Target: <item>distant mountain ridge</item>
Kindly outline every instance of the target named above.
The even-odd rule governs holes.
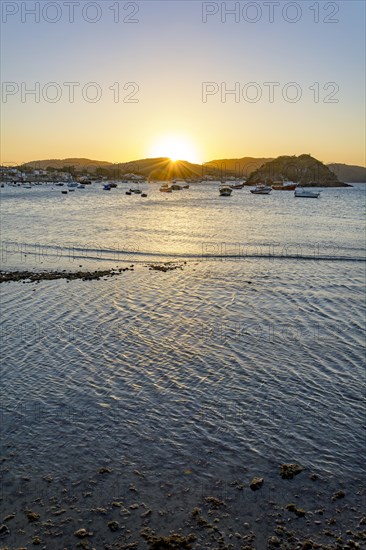
[[[351,183],[361,183],[366,182],[366,167],[359,166],[355,165],[349,165],[337,163],[332,163],[327,165],[333,173],[337,175],[340,180]]]
[[[223,179],[230,177],[248,178],[248,183],[254,182],[253,173],[260,177],[266,176],[265,171],[260,172],[261,167],[269,163],[276,163],[270,166],[271,174],[267,173],[267,177],[276,177],[275,171],[277,170],[277,177],[281,176],[280,170],[279,159],[286,159],[286,164],[291,164],[293,160],[307,157],[309,175],[310,166],[321,166],[320,175],[324,185],[338,185],[342,182],[366,182],[366,167],[335,163],[325,165],[309,155],[300,155],[299,157],[283,156],[276,159],[268,158],[243,157],[241,158],[212,160],[201,165],[182,160],[172,163],[170,159],[165,157],[142,159],[129,162],[119,163],[82,158],[48,159],[28,162],[20,166],[24,168],[30,168],[44,170],[51,168],[59,170],[66,169],[78,172],[87,171],[98,175],[117,178],[129,173],[139,174],[151,179],[164,180],[175,178],[199,179],[208,176]],[[299,165],[295,177],[304,168]],[[282,176],[291,178],[292,173],[284,173]],[[317,177],[317,173],[313,171],[313,177]],[[304,181],[308,179],[302,176]]]

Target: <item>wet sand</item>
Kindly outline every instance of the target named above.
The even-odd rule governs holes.
[[[267,469],[248,469],[245,464],[234,470],[229,468],[223,459],[220,473],[204,477],[197,469],[210,468],[211,459],[220,460],[208,446],[206,454],[186,469],[173,471],[163,463],[157,468],[139,458],[137,464],[133,448],[121,449],[121,460],[107,459],[94,471],[84,470],[80,463],[74,472],[65,471],[63,476],[51,469],[40,474],[35,464],[34,471],[22,469],[22,451],[17,444],[7,443],[0,458],[1,480],[0,550],[17,550],[34,548],[69,550],[79,548],[101,550],[129,549],[256,550],[277,548],[287,550],[331,549],[342,550],[366,547],[365,490],[363,480],[356,478],[346,482],[335,471],[331,477],[292,463],[292,457],[288,457],[288,464],[278,464]],[[134,271],[134,265],[122,269],[86,272],[1,272],[1,282],[36,282],[56,279],[81,280],[101,279],[118,276],[125,271]],[[165,273],[171,270],[182,269],[184,264],[146,264],[144,268]],[[93,441],[88,452],[93,452]]]
[[[361,494],[357,480],[345,487],[340,479],[338,483],[320,477],[314,472],[303,470],[292,479],[281,478],[281,468],[262,479],[257,487],[252,484],[254,474],[261,477],[262,472],[247,472],[245,468],[228,477],[223,465],[224,478],[201,482],[195,478],[194,471],[177,472],[175,483],[164,480],[164,469],[162,464],[160,481],[150,479],[148,468],[141,464],[138,470],[129,459],[123,459],[120,464],[108,463],[87,476],[81,472],[78,481],[70,482],[65,471],[65,478],[52,477],[52,472],[45,472],[41,479],[34,478],[31,471],[15,478],[12,467],[17,458],[17,449],[8,445],[2,458],[2,481],[7,497],[2,503],[0,535],[2,549],[14,550],[36,546],[46,549],[71,549],[75,548],[96,549],[185,549],[259,550],[269,548],[292,550],[366,548],[366,519],[363,515],[364,494]]]

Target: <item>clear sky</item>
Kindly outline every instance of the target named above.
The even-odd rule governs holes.
[[[155,156],[168,156],[200,162],[221,158],[262,157],[308,153],[325,162],[365,163],[365,2],[348,0],[335,2],[313,1],[202,2],[197,0],[175,1],[63,1],[19,2],[2,0],[1,109],[1,163],[17,163],[48,158],[84,157],[119,162]]]

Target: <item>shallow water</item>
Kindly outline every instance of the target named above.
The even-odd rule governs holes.
[[[95,185],[62,196],[60,187],[42,186],[27,189],[6,187],[1,189],[2,209],[2,258],[4,266],[25,268],[35,265],[39,268],[77,267],[81,264],[85,267],[93,267],[94,263],[113,264],[119,261],[138,261],[162,259],[223,257],[246,258],[253,256],[290,257],[365,258],[363,223],[365,212],[365,184],[350,188],[323,189],[320,200],[295,199],[292,192],[273,191],[270,196],[251,195],[248,188],[234,191],[232,197],[219,197],[218,184],[205,184],[193,184],[189,189],[169,194],[159,192],[158,184],[142,185],[141,190],[148,192],[148,197],[124,195],[129,184],[122,184],[108,192]]]
[[[111,465],[122,478],[127,464],[145,472],[150,484],[175,483],[189,475],[190,483],[212,488],[218,478],[228,483],[248,471],[275,480],[280,463],[295,461],[327,478],[353,483],[364,475],[364,272],[362,226],[364,188],[325,190],[320,201],[296,201],[290,192],[266,197],[251,197],[246,190],[226,200],[209,195],[206,200],[200,187],[167,199],[157,196],[140,206],[144,198],[115,195],[123,206],[117,214],[113,196],[94,189],[65,200],[52,190],[9,190],[2,208],[6,242],[55,244],[66,249],[64,237],[87,248],[88,238],[99,239],[108,251],[121,236],[118,224],[126,228],[122,242],[138,242],[138,252],[167,253],[171,261],[180,253],[188,260],[178,269],[164,273],[149,270],[146,261],[152,257],[139,254],[131,257],[136,269],[103,281],[42,281],[38,284],[7,283],[2,285],[2,436],[5,452],[12,448],[11,475],[19,482],[26,473],[37,481],[47,474],[71,484],[91,478],[101,465]],[[297,257],[281,255],[257,258],[241,255],[212,259],[200,254],[201,239],[217,249],[224,243],[243,243],[252,239],[257,249],[276,242],[298,244],[306,251]],[[10,254],[8,247],[5,268],[39,269],[50,266],[50,256]],[[76,260],[66,257],[53,263],[53,268],[74,268]],[[83,268],[118,264],[82,258]],[[316,241],[328,259],[308,256]]]

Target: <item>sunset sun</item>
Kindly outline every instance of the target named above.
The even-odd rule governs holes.
[[[173,162],[180,160],[185,160],[192,163],[200,163],[201,160],[198,149],[192,141],[182,136],[174,135],[167,135],[159,138],[151,148],[149,153],[151,157],[168,157]]]

